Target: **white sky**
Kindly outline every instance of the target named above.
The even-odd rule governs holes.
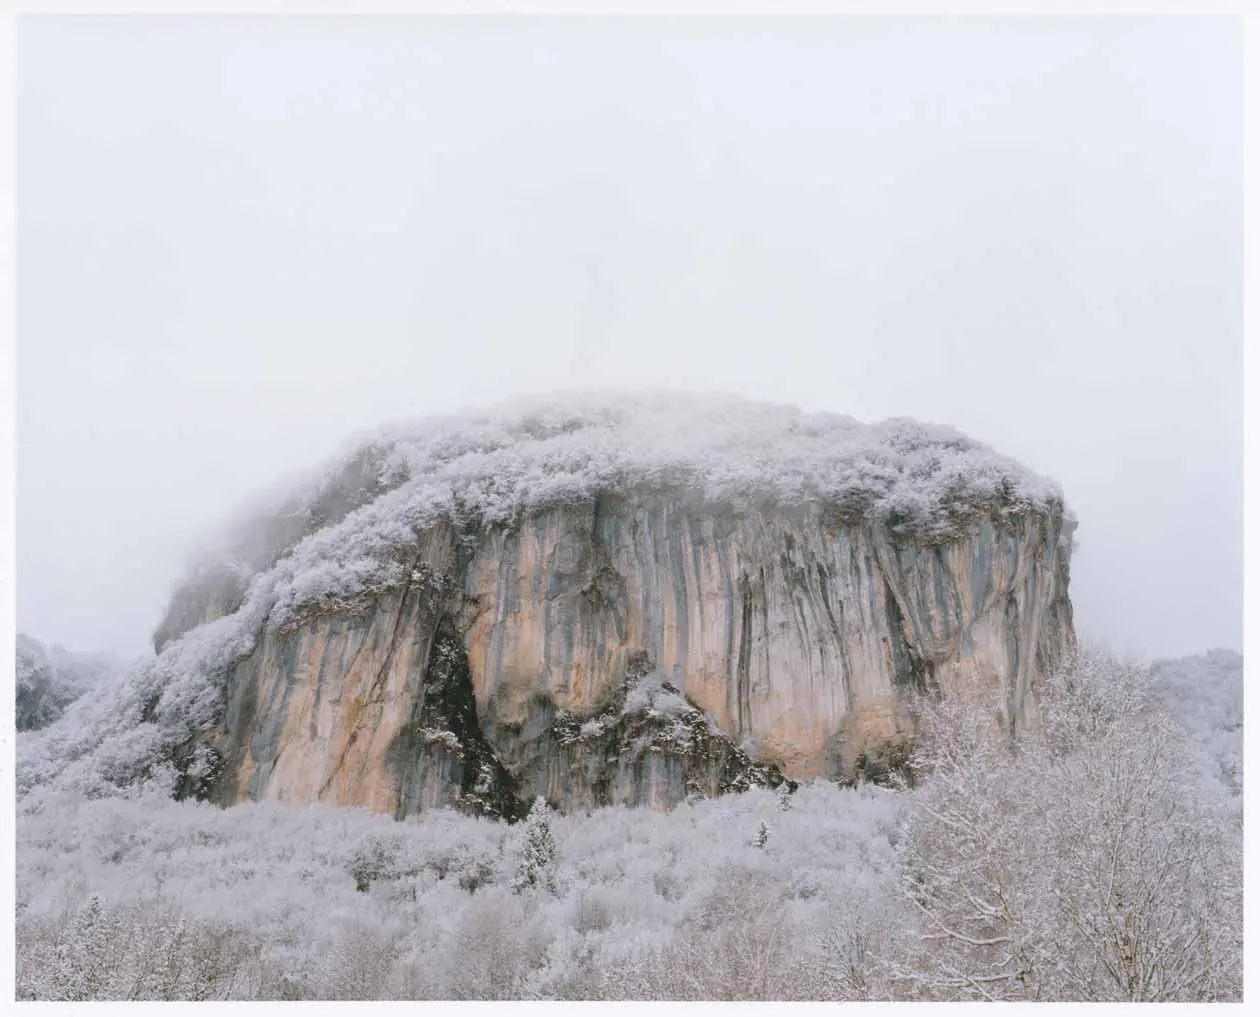
[[[1151,656],[1242,646],[1242,22],[1226,20],[530,20],[383,18],[25,19],[19,28],[17,628],[74,648],[144,652],[190,544],[261,487],[324,458],[359,428],[517,393],[593,384],[721,389],[874,419],[900,414],[954,425],[1058,479],[1082,522],[1071,588],[1079,632]]]

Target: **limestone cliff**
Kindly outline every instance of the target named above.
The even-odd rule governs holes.
[[[226,803],[247,798],[360,804],[399,815],[445,802],[509,817],[538,793],[562,807],[618,803],[669,806],[693,791],[711,794],[741,784],[880,771],[913,734],[909,707],[916,696],[947,695],[969,676],[1002,685],[1012,729],[1032,719],[1036,678],[1073,638],[1067,587],[1072,523],[1055,488],[955,432],[901,422],[867,428],[850,420],[734,401],[692,409],[690,459],[654,449],[677,400],[630,399],[603,416],[580,410],[425,430],[423,440],[375,440],[294,505],[249,530],[250,550],[212,562],[177,594],[159,633],[159,647],[217,618],[244,618],[255,631],[220,677],[224,704],[213,726],[192,740],[213,750],[212,776],[184,787]],[[674,711],[624,709],[644,675],[670,691]],[[459,463],[462,490],[435,475]],[[503,470],[516,471],[512,499],[502,497]],[[518,463],[538,447],[543,466]],[[733,409],[755,424],[730,426]],[[606,465],[593,473],[583,456]]]
[[[913,735],[913,704],[951,694],[972,677],[1001,686],[1012,729],[1034,719],[1037,677],[1073,639],[1068,580],[1072,522],[1056,486],[957,432],[901,419],[867,426],[850,418],[714,397],[574,395],[384,431],[223,535],[174,597],[157,636],[158,657],[49,738],[23,744],[20,788],[70,784],[98,794],[139,781],[174,779],[174,792],[230,803],[248,798],[361,804],[399,816],[441,803],[511,818],[539,793],[563,809],[620,803],[668,807],[686,796],[819,776],[846,779],[895,766]]]

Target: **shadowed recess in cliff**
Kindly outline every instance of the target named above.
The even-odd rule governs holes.
[[[414,701],[409,718],[387,748],[386,763],[397,784],[396,819],[441,804],[453,804],[463,811],[515,821],[527,814],[529,805],[516,795],[516,783],[485,740],[480,727],[464,644],[450,618],[444,616],[437,626],[420,692]]]

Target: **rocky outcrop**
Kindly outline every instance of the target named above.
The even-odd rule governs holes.
[[[231,546],[205,549],[201,560],[175,591],[164,617],[152,637],[156,654],[187,632],[239,610],[252,577],[310,534],[337,523],[387,490],[381,475],[382,457],[385,450],[369,442],[322,482],[309,480],[284,496],[254,507],[248,528],[235,534]]]
[[[230,566],[214,566],[203,569],[197,576],[185,582],[175,593],[164,617],[153,637],[155,652],[159,653],[174,640],[191,630],[232,613],[240,607],[244,596],[248,575]]]
[[[1062,519],[1051,516],[981,523],[950,544],[929,547],[897,542],[878,526],[846,526],[821,506],[775,507],[739,514],[708,510],[668,496],[608,496],[584,506],[541,513],[516,528],[488,533],[478,544],[464,575],[463,591],[475,605],[465,635],[480,709],[490,730],[525,724],[534,701],[542,698],[578,716],[590,716],[631,654],[643,653],[733,739],[755,743],[757,755],[796,778],[850,771],[858,754],[896,736],[903,727],[906,693],[949,688],[964,671],[1006,683],[1011,722],[1027,721],[1030,686],[1044,659],[1059,652],[1071,633],[1066,570],[1059,547]]]
[[[977,680],[1001,687],[1011,729],[1035,720],[1034,686],[1045,669],[1073,640],[1068,578],[1072,523],[1057,493],[1044,494],[1021,470],[951,432],[936,434],[899,423],[844,460],[809,459],[828,449],[829,427],[847,441],[861,426],[775,412],[801,463],[777,488],[741,479],[741,498],[686,469],[619,465],[583,486],[536,472],[562,494],[493,513],[487,486],[501,481],[486,438],[430,439],[423,461],[405,460],[378,444],[312,498],[322,525],[303,538],[290,521],[245,571],[206,570],[176,598],[159,640],[166,642],[215,617],[258,618],[257,629],[220,677],[224,705],[215,727],[195,740],[215,753],[215,781],[197,790],[225,803],[246,799],[338,802],[404,815],[443,802],[510,818],[537,794],[563,808],[619,804],[672,805],[690,793],[712,794],[753,783],[879,773],[902,757],[913,734],[913,704]],[[571,452],[582,426],[566,418],[540,437],[531,419],[527,441]],[[434,481],[436,470],[476,461],[475,498]],[[264,600],[259,572],[274,558],[282,575]],[[428,515],[405,514],[423,499]]]
[[[896,542],[877,527],[837,524],[820,505],[728,516],[666,496],[601,495],[585,506],[565,506],[464,540],[449,524],[433,529],[417,547],[408,584],[357,614],[316,615],[291,630],[266,630],[253,654],[231,672],[226,717],[216,743],[231,764],[217,797],[340,801],[400,814],[461,799],[504,815],[539,793],[561,806],[676,803],[695,786],[710,794],[739,778],[726,770],[734,744],[749,744],[756,759],[793,778],[851,775],[898,746],[909,733],[912,696],[948,691],[968,675],[1004,684],[1010,724],[1028,722],[1035,678],[1072,638],[1062,517],[1052,515],[984,522],[953,542],[930,547]],[[569,737],[605,715],[642,661],[667,678],[705,722],[687,744],[627,751],[646,736],[621,724],[606,725],[597,737]],[[723,737],[708,741],[709,721]]]

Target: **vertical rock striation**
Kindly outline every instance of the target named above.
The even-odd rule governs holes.
[[[220,799],[327,800],[402,814],[452,801],[503,815],[539,793],[559,805],[673,804],[693,789],[712,794],[738,777],[722,769],[739,745],[789,779],[849,776],[895,749],[912,731],[908,708],[915,694],[949,694],[963,677],[1003,684],[1012,727],[1029,722],[1035,678],[1072,639],[1063,516],[1054,512],[999,522],[984,519],[954,541],[927,547],[899,541],[877,525],[845,525],[820,505],[718,512],[675,496],[600,494],[586,504],[562,506],[463,538],[448,523],[428,531],[418,546],[407,583],[358,613],[314,615],[292,630],[266,630],[256,650],[232,671],[220,745],[231,765]],[[676,688],[705,738],[678,730],[675,745],[658,735],[679,726],[671,719],[631,738],[618,710],[631,675],[646,665]],[[597,737],[572,736],[609,711]]]

